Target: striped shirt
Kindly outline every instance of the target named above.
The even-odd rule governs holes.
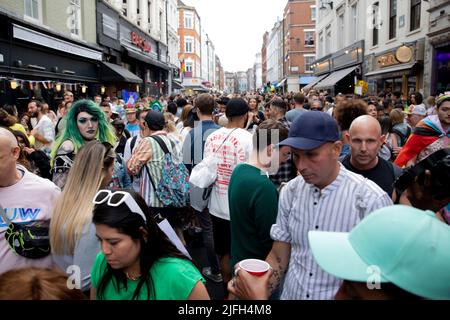
[[[140,188],[140,193],[149,207],[163,207],[163,205],[156,195],[144,165],[146,165],[156,188],[162,177],[163,168],[165,160],[165,156],[164,152],[155,139],[147,137],[142,139],[137,147],[136,145],[130,158],[127,163],[127,168],[132,175],[138,175],[141,171]],[[172,146],[166,132],[159,131],[154,134],[161,137],[165,143],[169,151],[172,153]]]
[[[305,182],[301,176],[289,182],[282,190],[280,196],[278,214],[276,222],[271,229],[271,236],[273,240],[289,243],[291,247],[291,252],[289,264],[282,292],[281,299],[292,300],[315,299],[313,300],[333,299],[341,284],[341,280],[334,277],[322,270],[315,261],[308,242],[308,231],[315,230],[337,232],[348,232],[366,216],[370,213],[379,208],[392,205],[392,200],[382,189],[373,182],[347,170],[340,163],[340,171],[336,179],[329,185],[321,190],[314,186]]]

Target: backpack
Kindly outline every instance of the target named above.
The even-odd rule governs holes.
[[[163,176],[156,186],[148,170],[147,166],[145,166],[148,175],[156,195],[161,202],[166,206],[170,206],[180,208],[187,206],[188,201],[189,179],[189,174],[187,169],[183,163],[176,164],[173,160],[171,154],[163,140],[157,136],[149,136],[156,141],[163,150],[165,154],[165,158],[163,168]]]
[[[405,145],[408,138],[411,133],[411,129],[408,125],[406,135],[396,128],[393,129],[393,133],[397,134],[400,138],[401,147]]]

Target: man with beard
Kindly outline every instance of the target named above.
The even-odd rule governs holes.
[[[43,113],[43,106],[41,102],[36,100],[32,100],[28,105],[28,111],[31,117],[37,119],[37,123],[29,135],[34,136],[35,140],[35,149],[40,150],[44,152],[49,156],[50,155],[55,137],[54,127],[52,122],[50,118]]]

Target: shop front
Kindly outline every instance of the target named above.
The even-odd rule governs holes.
[[[77,99],[94,95],[98,87],[99,72],[102,56],[100,48],[63,37],[48,30],[25,22],[15,17],[10,16],[5,13],[0,13],[0,104],[16,104],[19,113],[26,111],[29,100],[33,98],[44,99],[54,110],[63,98],[64,91],[71,90]]]
[[[408,96],[412,92],[423,90],[423,57],[424,41],[418,41],[412,44],[405,44],[394,49],[375,55],[366,57],[372,67],[367,69],[365,76],[368,82],[369,92],[375,94],[382,91],[386,93],[395,92],[401,92],[404,96]]]
[[[167,62],[167,46],[151,37],[126,19],[106,3],[102,1],[97,1],[97,17],[98,43],[102,46],[105,59],[108,64],[114,64],[115,72],[109,72],[107,77],[102,74],[101,79],[106,88],[106,94],[121,98],[121,92],[124,90],[141,94],[157,96],[167,93],[170,67]],[[101,68],[106,72],[112,66],[108,65]]]
[[[432,46],[431,72],[431,76],[430,91],[431,95],[438,95],[450,91],[450,32],[437,36],[430,38],[430,43]]]
[[[326,91],[333,96],[339,93],[347,94],[355,92],[355,85],[361,76],[362,65],[364,56],[364,40],[361,40],[343,49],[316,61],[314,65],[315,70],[314,75],[317,77],[312,82],[303,88],[309,91],[313,88],[318,91]]]

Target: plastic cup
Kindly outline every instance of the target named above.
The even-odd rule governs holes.
[[[238,267],[242,269],[255,276],[261,276],[268,272],[270,268],[270,265],[265,261],[257,259],[245,259],[247,260],[243,260],[238,263]]]

